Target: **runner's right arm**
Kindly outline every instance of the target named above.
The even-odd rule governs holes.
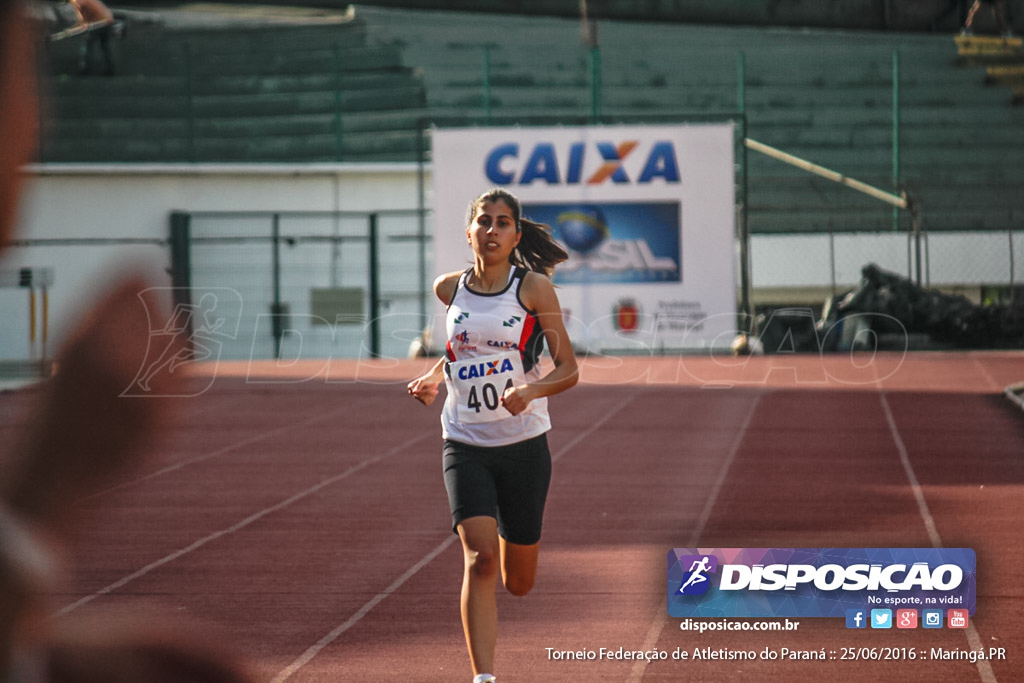
[[[447,360],[443,355],[428,372],[412,381],[407,385],[408,393],[425,405],[430,405],[438,395],[440,383],[444,382],[444,365]],[[456,271],[439,276],[434,282],[433,288],[439,299],[447,306],[451,301],[455,291],[461,271]]]
[[[425,405],[429,406],[435,399],[439,392],[439,384],[444,381],[444,374],[443,369],[447,359],[443,355],[427,373],[415,379],[407,385],[408,393]]]

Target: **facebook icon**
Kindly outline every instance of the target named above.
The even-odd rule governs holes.
[[[862,609],[846,609],[846,628],[862,629],[867,627],[867,622],[866,611]]]

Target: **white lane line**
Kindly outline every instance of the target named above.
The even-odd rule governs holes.
[[[565,454],[594,432],[605,424],[636,398],[639,392],[635,391],[614,407],[595,423],[594,423],[587,429],[578,434],[555,453],[552,456],[552,461],[556,462]]]
[[[884,391],[880,395],[882,407],[884,412],[903,467],[909,482],[930,541],[933,547],[938,548],[942,547],[942,542],[933,518],[928,507],[921,487],[910,463],[908,452],[900,435]]]
[[[995,391],[1000,391],[1000,386],[999,384],[981,361],[977,353],[970,355],[973,364],[979,371],[985,379],[991,389]]]
[[[1022,396],[1022,392],[1024,392],[1024,383],[1017,383],[1006,386],[1004,390],[1004,395],[1019,408],[1024,409],[1024,396]]]
[[[697,547],[699,540],[710,517],[733,462],[741,446],[760,401],[762,394],[758,393],[753,401],[745,418],[730,448],[708,496],[701,514],[687,542],[687,547]],[[651,624],[642,647],[643,652],[654,649],[668,619],[667,608],[662,607],[658,612]],[[647,660],[637,661],[634,666],[627,681],[631,683],[640,682],[647,666]]]
[[[942,541],[925,499],[923,492],[910,462],[908,452],[901,437],[884,391],[880,393],[882,407],[889,425],[892,436],[900,456],[901,461],[915,498],[931,543],[933,547],[939,548],[943,547]],[[988,660],[979,659],[976,664],[981,680],[985,683],[996,683],[996,678]],[[976,652],[982,648],[980,637],[972,621],[964,632],[970,648]]]
[[[451,534],[441,543],[411,567],[382,592],[376,595],[349,618],[308,649],[298,658],[274,677],[270,683],[280,683],[284,681],[314,658],[326,647],[359,621],[375,607],[397,591],[402,585],[416,574],[421,569],[446,550],[457,540],[458,536]]]
[[[272,679],[271,683],[282,683],[317,656],[321,651],[362,619],[375,607],[394,593],[420,570],[452,545],[459,538],[454,534],[449,534],[447,538],[411,567],[382,592],[376,595],[349,618],[308,649]],[[595,431],[602,426],[637,396],[634,392],[613,408],[599,420],[580,433],[552,455],[552,461],[555,462]]]
[[[283,426],[263,433],[248,437],[239,441],[211,452],[172,464],[148,474],[89,495],[83,500],[89,500],[101,497],[122,489],[128,488],[158,477],[181,469],[187,466],[203,462],[229,452],[270,438],[298,427],[304,427],[319,421],[333,417],[351,408],[343,407],[336,410],[310,417],[302,421]]]
[[[64,607],[57,612],[56,616],[62,616],[102,596],[117,590],[137,579],[211,542],[242,529],[268,515],[283,509],[309,496],[397,453],[404,451],[425,438],[427,434],[421,434],[375,457],[364,460],[338,474],[328,478],[272,506],[266,508],[248,517],[233,525],[210,534],[158,560],[153,562],[107,586]]]

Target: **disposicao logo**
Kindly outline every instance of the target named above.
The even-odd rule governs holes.
[[[715,555],[693,555],[678,558],[682,566],[689,565],[689,569],[684,576],[682,584],[677,591],[681,595],[700,595],[706,593],[711,584],[708,575],[713,573],[717,570],[718,560]]]
[[[671,616],[686,617],[700,616],[769,617],[797,616],[844,617],[849,621],[852,615],[901,608],[912,610],[953,607],[973,615],[976,601],[975,552],[969,548],[855,548],[849,549],[745,548],[687,549],[670,550],[668,557],[668,611]],[[880,628],[872,619],[871,627]]]

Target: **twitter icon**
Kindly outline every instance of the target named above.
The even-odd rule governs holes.
[[[877,629],[892,629],[892,611],[889,609],[871,609],[871,627]]]

